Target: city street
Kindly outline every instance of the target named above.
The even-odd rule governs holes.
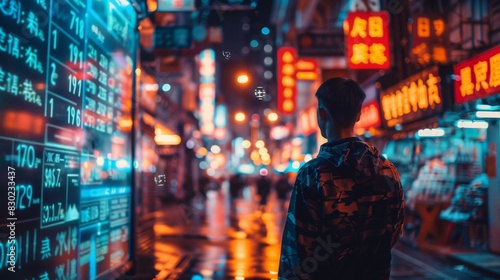
[[[183,258],[189,259],[189,264],[185,264],[181,272],[177,269],[178,279],[277,279],[277,274],[280,251],[280,241],[285,212],[273,192],[269,196],[268,204],[262,212],[258,205],[258,198],[253,188],[247,187],[243,192],[243,198],[236,200],[236,211],[230,212],[229,202],[225,197],[226,185],[221,192],[208,192],[205,211],[198,211],[196,206],[189,206],[182,204],[168,206],[157,218],[155,230],[157,236],[156,249],[156,256],[160,263],[168,263],[168,259],[177,252],[188,255]],[[393,267],[390,279],[494,279],[471,269],[460,264],[454,264],[447,260],[421,252],[400,242],[393,251]],[[170,279],[175,279],[167,268],[166,275],[170,275]]]

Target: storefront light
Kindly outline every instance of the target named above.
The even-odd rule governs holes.
[[[116,163],[116,167],[119,169],[125,169],[130,168],[130,165],[128,161],[124,159],[119,159]]]
[[[470,128],[487,129],[489,126],[488,122],[484,121],[478,121],[464,120],[460,120],[456,122],[456,126],[459,128]]]
[[[97,165],[102,166],[103,166],[105,161],[103,157],[99,156],[100,157],[97,157],[96,161]]]
[[[177,135],[171,134],[160,134],[155,136],[155,141],[157,145],[179,145],[181,142],[181,137]]]
[[[500,111],[480,111],[476,112],[476,117],[481,118],[500,118]]]
[[[443,129],[439,128],[435,128],[431,129],[421,129],[417,132],[417,136],[420,137],[441,137],[445,135],[445,131]]]

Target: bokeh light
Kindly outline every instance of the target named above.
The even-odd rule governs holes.
[[[268,66],[272,65],[273,63],[273,59],[270,57],[266,57],[264,60],[264,64]]]
[[[270,44],[266,44],[264,47],[264,51],[267,53],[268,53],[272,52],[273,48]]]
[[[268,118],[269,121],[273,122],[278,120],[278,114],[274,112],[270,112],[272,113],[269,113]]]
[[[267,79],[272,79],[273,77],[273,73],[270,71],[268,70],[264,72],[264,78]]]
[[[264,147],[265,146],[265,142],[262,140],[257,140],[255,144],[256,147],[259,148],[259,149]]]
[[[243,122],[246,118],[245,114],[241,112],[237,112],[239,113],[236,113],[235,118],[235,120],[239,122]]]
[[[162,91],[167,92],[171,89],[171,85],[167,83],[162,86]]]
[[[250,148],[251,146],[251,142],[248,140],[244,140],[242,143],[242,147],[246,149]]]
[[[254,39],[250,41],[250,46],[253,48],[257,48],[259,46],[259,42],[256,40]]]
[[[249,79],[248,75],[244,74],[242,74],[238,76],[237,79],[238,83],[243,84],[247,83],[249,80]]]
[[[221,148],[217,145],[213,145],[210,150],[212,153],[217,154],[221,152]]]

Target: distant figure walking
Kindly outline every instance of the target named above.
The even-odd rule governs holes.
[[[262,208],[266,206],[269,193],[270,193],[270,187],[271,183],[267,176],[261,175],[257,182],[257,190],[258,194],[260,197],[260,205]]]
[[[239,197],[244,186],[244,181],[241,174],[238,173],[230,177],[229,184],[229,190],[230,198],[229,196],[231,210],[236,210],[235,204],[235,200]]]
[[[277,197],[280,203],[281,208],[286,211],[285,207],[285,204],[288,198],[288,195],[292,189],[292,185],[289,182],[288,178],[286,174],[281,174],[278,180],[275,184],[275,188],[277,193]]]

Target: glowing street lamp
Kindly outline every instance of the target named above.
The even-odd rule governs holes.
[[[235,119],[235,120],[239,122],[243,122],[246,118],[246,115],[242,112],[238,112],[237,114],[236,112]]]
[[[249,79],[248,75],[244,74],[242,74],[237,77],[237,82],[241,84],[245,84],[248,83]]]
[[[267,117],[269,121],[274,122],[278,120],[278,114],[274,112],[270,112],[272,113],[269,113]]]

